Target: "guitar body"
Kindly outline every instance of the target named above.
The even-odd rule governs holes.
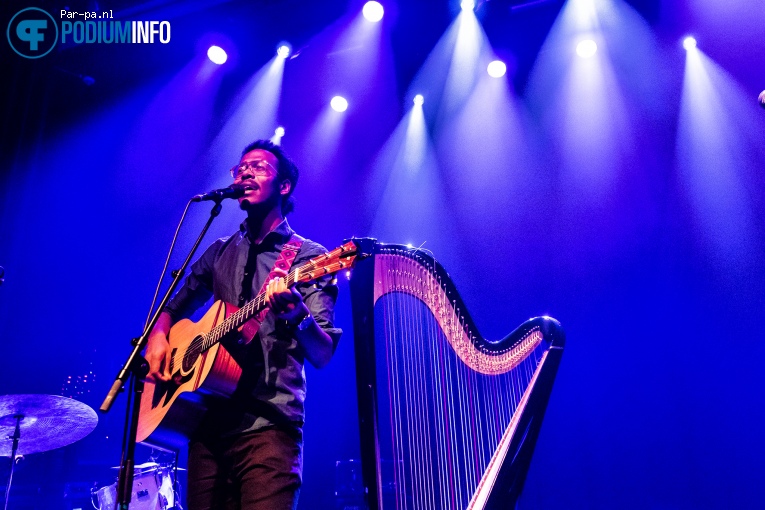
[[[171,329],[168,336],[172,358],[170,370],[174,380],[167,383],[146,382],[141,400],[138,424],[137,441],[167,448],[182,449],[188,442],[189,436],[197,426],[205,413],[210,399],[231,396],[243,371],[221,343],[216,343],[197,356],[190,368],[184,369],[182,360],[185,354],[193,351],[194,342],[199,343],[201,337],[223,321],[232,313],[237,311],[237,307],[217,300],[197,323],[187,319],[177,322]]]
[[[220,342],[231,334],[238,334],[243,342],[247,343],[255,337],[260,324],[258,314],[265,313],[268,308],[266,292],[262,291],[240,309],[223,301],[216,301],[199,321],[181,320],[172,327],[169,333],[171,382],[155,383],[147,381],[141,399],[137,430],[137,441],[178,451],[185,448],[191,435],[199,425],[213,399],[231,396],[236,389],[243,370]],[[352,240],[331,251],[313,258],[304,265],[292,269],[283,279],[289,288],[299,282],[306,283],[351,267],[358,253],[356,243]]]

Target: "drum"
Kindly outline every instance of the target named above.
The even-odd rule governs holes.
[[[166,510],[174,506],[175,502],[172,477],[172,468],[161,466],[155,463],[146,463],[135,467],[130,506],[130,510]],[[98,510],[115,510],[117,503],[117,483],[92,491],[93,506]]]

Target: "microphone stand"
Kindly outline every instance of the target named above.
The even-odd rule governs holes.
[[[214,198],[215,204],[207,221],[180,269],[174,272],[174,279],[165,294],[160,304],[139,338],[133,339],[134,348],[119,372],[113,384],[99,410],[103,413],[109,412],[117,395],[122,389],[126,381],[130,378],[132,390],[132,396],[127,403],[129,420],[126,424],[124,433],[127,439],[123,441],[122,454],[117,489],[117,510],[128,510],[131,498],[131,491],[133,483],[135,458],[134,458],[141,399],[144,388],[144,380],[149,370],[148,361],[140,354],[148,342],[148,337],[163,310],[184,274],[193,256],[215,217],[219,215],[222,209],[221,202],[225,197],[219,196]]]

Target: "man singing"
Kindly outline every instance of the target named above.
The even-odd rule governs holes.
[[[183,285],[165,309],[150,336],[146,352],[150,368],[149,378],[157,382],[170,380],[168,332],[176,321],[190,315],[212,297],[241,307],[265,289],[270,308],[253,340],[248,343],[232,337],[223,341],[223,345],[242,368],[242,375],[236,390],[230,398],[218,400],[212,404],[190,441],[187,500],[189,510],[231,509],[252,510],[295,509],[302,480],[302,432],[306,386],[304,371],[305,358],[319,369],[329,363],[342,331],[333,325],[337,289],[328,278],[315,284],[299,284],[289,289],[281,278],[290,266],[295,267],[326,251],[321,245],[295,235],[284,216],[293,209],[292,195],[298,180],[298,169],[281,148],[266,140],[259,140],[246,147],[238,165],[231,170],[235,185],[246,189],[238,204],[248,215],[237,233],[214,242],[194,264]]]

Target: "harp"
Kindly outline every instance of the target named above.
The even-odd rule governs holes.
[[[366,256],[356,264],[351,281],[363,481],[369,510],[467,510],[513,508],[521,492],[562,353],[565,336],[559,322],[549,317],[529,319],[500,341],[483,339],[444,268],[428,253],[398,245],[381,244],[372,239],[357,240]]]

